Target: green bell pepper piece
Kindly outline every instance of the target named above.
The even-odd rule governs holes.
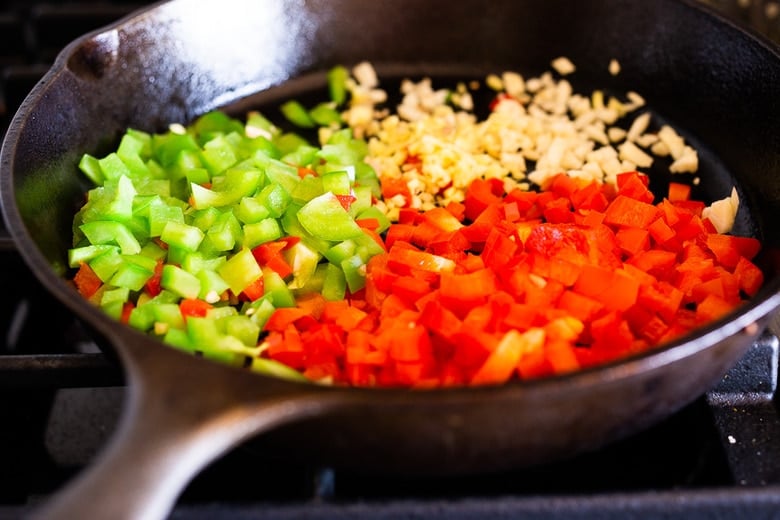
[[[105,283],[109,282],[111,278],[123,262],[122,258],[117,248],[112,248],[101,254],[96,256],[90,261],[88,263],[90,267],[101,280]]]
[[[281,105],[280,109],[282,113],[287,120],[300,127],[307,128],[312,128],[316,126],[315,121],[310,116],[305,107],[299,102],[295,100],[289,100]]]
[[[105,182],[105,177],[100,166],[99,160],[95,157],[88,154],[84,154],[81,159],[78,166],[81,171],[96,185],[101,185]]]
[[[341,241],[361,234],[362,230],[355,221],[344,208],[336,196],[331,193],[326,193],[307,202],[298,212],[297,217],[302,227],[313,236],[324,240]]]
[[[152,277],[154,270],[150,270],[137,263],[126,260],[118,266],[117,270],[111,278],[109,283],[116,287],[125,288],[134,291],[138,291],[142,289],[148,280]]]
[[[185,223],[184,214],[182,208],[178,206],[173,206],[165,203],[158,199],[149,205],[149,213],[148,217],[149,227],[149,235],[152,237],[160,237],[168,222],[174,222],[182,225]]]
[[[315,176],[308,175],[299,181],[296,186],[290,194],[293,201],[299,204],[304,204],[316,197],[324,193],[322,178]]]
[[[234,213],[241,223],[250,224],[259,222],[269,217],[270,213],[269,209],[255,197],[243,197],[237,206],[233,208]]]
[[[296,302],[293,294],[281,276],[271,269],[265,268],[262,269],[265,294],[269,295],[273,303],[276,308],[285,307],[294,307]]]
[[[217,273],[226,281],[234,295],[238,295],[248,286],[255,281],[258,277],[263,276],[263,272],[252,254],[250,249],[244,247],[217,269]]]
[[[162,268],[161,287],[183,298],[193,299],[199,296],[201,289],[201,284],[199,279],[194,275],[175,265],[167,264]]]
[[[344,66],[338,65],[330,69],[327,74],[328,89],[331,100],[340,106],[346,102],[348,90],[347,89],[346,84],[349,77],[349,71]]]
[[[239,222],[232,211],[225,211],[220,214],[205,234],[216,251],[230,251],[234,248],[236,244],[242,242],[242,230]]]
[[[323,281],[322,294],[325,299],[331,301],[343,300],[346,294],[346,279],[343,271],[339,266],[329,263],[326,266],[325,276]]]
[[[279,239],[282,235],[282,230],[277,220],[273,218],[267,218],[258,222],[245,225],[243,229],[243,246],[251,249],[261,244]]]
[[[198,228],[193,226],[172,220],[169,220],[164,226],[160,235],[160,239],[171,246],[180,248],[186,251],[196,251],[205,237],[205,233]]]
[[[251,321],[257,325],[262,330],[265,324],[276,309],[272,302],[270,297],[264,296],[247,305],[247,306],[244,310],[244,314],[249,317]]]
[[[92,244],[117,244],[120,248],[123,254],[137,254],[141,249],[141,245],[127,226],[119,222],[113,221],[93,221],[82,224],[79,228]]]
[[[366,282],[366,269],[365,262],[360,255],[355,255],[344,260],[339,264],[343,272],[347,286],[352,293],[358,291],[364,287]]]
[[[319,103],[312,108],[309,112],[310,119],[320,126],[328,127],[333,126],[339,126],[342,122],[341,113],[336,108],[334,103]]]
[[[80,264],[84,262],[88,263],[95,258],[109,251],[113,251],[118,254],[119,250],[118,246],[110,245],[89,245],[80,247],[73,248],[68,251],[68,265],[72,268],[78,268]]]
[[[122,176],[131,176],[132,172],[115,151],[98,160],[103,175],[106,180],[117,179]]]
[[[187,352],[193,352],[196,350],[189,337],[188,333],[184,330],[177,328],[170,328],[165,334],[162,339],[163,342],[171,346]]]
[[[281,133],[281,130],[261,113],[256,111],[248,112],[245,128],[245,133],[248,135],[253,135],[259,132],[263,136],[270,140],[272,140]]]
[[[264,375],[280,378],[292,381],[303,382],[310,382],[305,376],[298,371],[284,364],[271,359],[263,358],[253,357],[250,367],[251,371]]]
[[[262,188],[255,198],[267,211],[269,216],[276,218],[280,218],[287,209],[292,200],[288,191],[278,184],[271,183]]]
[[[323,192],[331,192],[337,195],[350,195],[352,190],[350,177],[348,172],[343,170],[339,170],[326,173],[321,177],[322,189]]]

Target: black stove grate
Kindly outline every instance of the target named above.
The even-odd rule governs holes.
[[[171,516],[175,519],[255,518],[259,515],[285,519],[357,518],[496,519],[510,518],[549,519],[673,518],[677,519],[780,518],[780,409],[777,395],[778,339],[768,332],[714,390],[656,426],[603,449],[554,464],[518,471],[453,478],[405,478],[356,474],[333,468],[311,467],[290,462],[262,447],[262,437],[240,446],[204,470],[185,490]],[[114,430],[125,389],[121,370],[99,351],[69,311],[49,296],[28,271],[0,222],[0,388],[0,518],[18,518],[56,491],[88,463]],[[119,1],[39,2],[10,1],[0,5],[0,137],[19,103],[46,70],[57,51],[74,37],[125,15],[146,2]],[[713,3],[745,19],[759,11],[722,0]],[[762,30],[771,37],[778,28],[762,19]]]

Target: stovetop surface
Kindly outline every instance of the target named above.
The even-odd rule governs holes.
[[[170,517],[175,518],[252,518],[262,514],[275,518],[517,518],[735,518],[780,518],[780,409],[777,391],[779,339],[768,331],[713,390],[654,427],[592,453],[541,467],[494,474],[447,478],[406,478],[352,473],[335,468],[300,465],[265,449],[260,438],[238,447],[200,473],[185,490]],[[18,518],[56,491],[89,462],[114,431],[125,391],[121,369],[106,359],[71,313],[49,296],[28,271],[0,221],[0,381],[0,518]],[[0,6],[0,137],[21,100],[42,75],[60,48],[78,35],[122,17],[147,2],[10,2]],[[770,2],[719,2],[710,2],[778,39],[780,23],[772,23]]]

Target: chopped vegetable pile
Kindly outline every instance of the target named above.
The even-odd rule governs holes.
[[[621,134],[615,121],[643,105],[638,95],[630,103],[572,96],[566,80],[524,78],[514,73],[487,80],[498,89],[487,120],[479,123],[470,112],[469,90],[461,84],[454,91],[433,91],[428,81],[404,85],[405,99],[396,114],[380,106],[386,99],[369,64],[360,64],[352,73],[338,66],[328,74],[331,100],[308,109],[296,101],[284,102],[280,111],[292,124],[319,132],[317,144],[253,111],[242,122],[215,110],[186,127],[176,124],[159,135],[128,129],[116,150],[101,158],[85,154],[79,167],[96,185],[74,220],[74,244],[68,258],[77,291],[111,316],[185,351],[259,372],[320,383],[426,388],[500,383],[570,372],[658,347],[728,313],[760,289],[764,274],[752,261],[760,248],[759,240],[729,234],[738,206],[736,192],[710,205],[691,199],[690,183],[670,182],[668,193],[653,195],[637,161],[648,164],[643,146],[674,159],[672,171],[696,172],[696,153],[668,126],[653,134],[646,111]],[[557,62],[559,74],[572,73],[574,65]],[[610,140],[622,141],[617,151]]]

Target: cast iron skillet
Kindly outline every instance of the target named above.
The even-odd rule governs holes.
[[[373,472],[445,474],[485,472],[540,463],[595,448],[639,430],[679,409],[709,389],[755,340],[778,305],[778,204],[780,200],[780,57],[776,48],[688,1],[656,1],[478,0],[402,0],[384,3],[355,0],[222,0],[216,3],[181,0],[159,6],[80,39],[67,47],[15,116],[2,149],[2,202],[8,226],[29,267],[48,289],[92,328],[107,352],[117,354],[130,383],[125,412],[113,441],[92,466],[38,513],[45,518],[155,518],[165,516],[191,477],[220,454],[263,431],[267,442],[293,455]],[[105,154],[127,126],[159,131],[172,122],[186,122],[211,108],[227,106],[234,112],[323,88],[322,72],[332,65],[371,60],[383,78],[418,74],[482,77],[488,71],[516,70],[526,74],[540,73],[557,56],[566,55],[579,67],[572,79],[578,87],[641,91],[656,114],[675,125],[699,149],[703,162],[697,196],[710,200],[725,197],[736,184],[742,200],[736,232],[761,238],[765,246],[759,261],[767,276],[766,287],[744,307],[698,333],[652,353],[568,376],[488,388],[421,391],[328,388],[263,377],[185,355],[109,319],[78,296],[62,277],[73,214],[88,186],[75,167],[81,153]],[[611,57],[620,61],[623,71],[614,78],[606,70]]]

